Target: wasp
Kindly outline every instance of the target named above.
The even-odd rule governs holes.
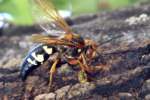
[[[74,33],[69,26],[65,21],[59,14],[55,7],[53,6],[52,2],[48,2],[47,0],[34,0],[34,1],[38,6],[45,14],[49,19],[53,21],[53,22],[58,28],[62,29],[65,34],[61,34],[60,36],[55,36],[35,34],[31,36],[32,41],[36,43],[39,43],[36,47],[29,51],[28,55],[26,56],[21,65],[21,69],[20,73],[22,80],[25,80],[29,74],[30,72],[31,74],[32,70],[38,67],[44,63],[44,62],[50,60],[48,59],[54,55],[56,56],[51,59],[50,59],[52,63],[50,68],[49,75],[49,83],[51,86],[53,78],[53,77],[57,69],[58,65],[60,65],[64,63],[68,63],[70,65],[78,65],[80,69],[80,71],[84,73],[84,74],[91,73],[95,70],[87,63],[96,56],[97,50],[96,51],[97,46],[95,42],[90,39],[86,38],[86,39],[82,37],[78,34]]]

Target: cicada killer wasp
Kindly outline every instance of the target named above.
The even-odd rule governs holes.
[[[56,71],[58,63],[60,65],[64,62],[69,64],[70,65],[79,65],[80,67],[80,71],[81,71],[86,74],[87,73],[91,73],[95,70],[94,69],[90,67],[90,66],[87,62],[91,60],[92,58],[96,56],[96,50],[97,46],[95,42],[89,39],[85,39],[78,34],[75,34],[71,29],[67,23],[65,21],[59,14],[57,10],[55,8],[52,3],[47,0],[34,0],[34,1],[37,5],[44,13],[58,28],[62,29],[65,33],[66,34],[61,34],[61,36],[54,36],[38,34],[33,34],[31,38],[33,42],[40,43],[35,48],[31,50],[25,58],[21,66],[21,76],[22,80],[25,80],[32,69],[39,67],[41,65],[46,61],[53,55],[57,52],[57,56],[55,58],[51,59],[52,61],[50,62],[53,62],[50,69],[49,83],[51,86],[52,82],[53,76]]]

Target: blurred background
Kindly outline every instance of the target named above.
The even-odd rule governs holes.
[[[61,14],[62,15],[65,17],[70,16],[76,16],[87,13],[94,13],[102,11],[111,11],[122,7],[129,6],[133,5],[133,4],[144,0],[53,0],[53,2],[54,4]],[[28,1],[29,0],[0,0],[0,25],[4,24],[1,22],[10,22],[14,24],[21,25],[31,25],[33,24],[31,6]]]
[[[52,87],[52,91],[62,91],[61,96],[65,93],[64,98],[68,98],[74,99],[72,94],[79,94],[74,96],[76,100],[76,96],[81,99],[84,94],[86,99],[89,99],[93,97],[97,99],[99,97],[103,99],[129,98],[128,100],[135,97],[135,100],[139,97],[141,98],[140,100],[150,100],[150,88],[146,88],[150,86],[150,67],[148,67],[150,64],[150,5],[147,1],[150,2],[150,0],[52,0],[59,12],[63,17],[70,17],[65,19],[71,27],[74,32],[81,35],[81,36],[89,38],[97,43],[99,49],[97,50],[101,54],[89,61],[93,67],[102,69],[99,75],[90,79],[94,80],[94,84],[87,84],[83,85],[77,84],[77,73],[76,68],[65,66],[60,69],[55,77],[54,85]],[[32,100],[35,96],[39,96],[43,97],[43,93],[46,97],[57,95],[49,90],[48,86],[49,72],[47,67],[51,68],[49,66],[41,67],[33,72],[27,81],[23,82],[21,81],[19,76],[20,70],[20,66],[23,61],[28,54],[27,53],[35,48],[36,43],[31,40],[31,34],[44,34],[49,35],[38,26],[46,25],[50,23],[39,18],[39,23],[35,21],[33,17],[39,16],[41,12],[36,11],[33,16],[33,7],[35,7],[31,2],[31,0],[0,0],[0,96],[0,100]],[[58,32],[61,33],[58,31],[52,30],[48,28],[49,33],[53,35]],[[78,91],[78,86],[81,86],[81,90]],[[69,93],[64,91],[64,89],[68,90],[69,88]],[[1,99],[2,96],[10,98]],[[91,74],[88,76],[92,76],[95,74]],[[86,94],[93,93],[90,95]],[[71,73],[71,75],[66,73]],[[148,99],[143,98],[148,97]],[[46,94],[51,94],[49,95],[45,95]],[[58,34],[62,36],[62,34]],[[75,69],[75,71],[71,70]]]

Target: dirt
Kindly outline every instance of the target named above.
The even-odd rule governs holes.
[[[99,46],[98,51],[101,53],[91,61],[91,67],[102,67],[102,65],[110,70],[103,70],[92,76],[94,79],[93,81],[84,83],[79,83],[77,77],[77,71],[70,68],[70,66],[66,64],[59,68],[54,80],[51,91],[48,86],[49,72],[46,64],[35,69],[29,76],[26,81],[22,81],[19,76],[20,68],[20,64],[30,48],[33,48],[33,44],[29,39],[31,34],[37,32],[42,32],[36,25],[31,27],[21,26],[11,26],[11,28],[3,29],[0,39],[0,95],[1,99],[18,100],[22,99],[27,100],[47,100],[51,99],[54,100],[61,100],[59,99],[68,100],[68,99],[75,100],[97,100],[101,99],[108,100],[106,99],[114,100],[118,99],[127,100],[132,100],[141,99],[150,100],[150,35],[150,3],[141,3],[143,4],[138,4],[131,7],[125,8],[111,12],[105,12],[94,14],[90,14],[84,15],[74,18],[67,19],[67,21],[73,30],[75,32],[79,34],[85,38],[90,38],[95,41],[96,41]]]

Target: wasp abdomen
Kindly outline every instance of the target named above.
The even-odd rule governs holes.
[[[49,56],[55,52],[56,52],[56,48],[54,46],[42,45],[38,45],[38,46],[34,48],[34,49],[30,51],[24,60],[21,66],[21,73],[20,73],[22,80],[25,80],[27,76],[31,71],[39,66],[45,62],[49,57]]]

